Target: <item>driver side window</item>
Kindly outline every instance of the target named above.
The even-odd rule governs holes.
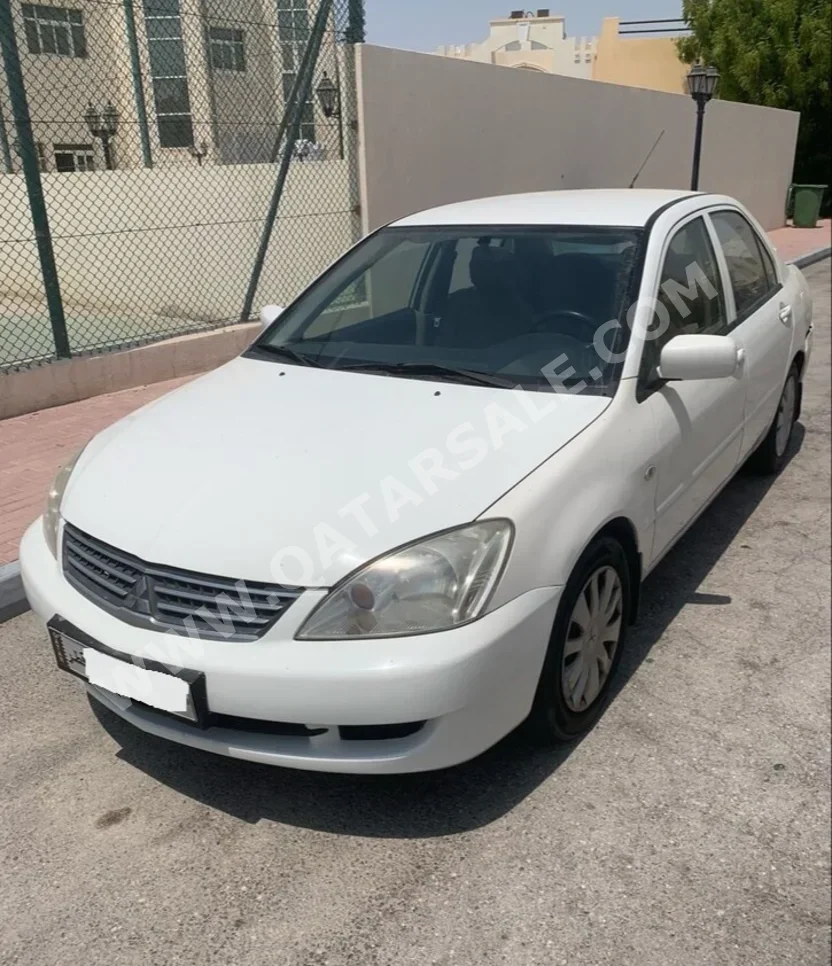
[[[661,350],[675,336],[686,334],[725,334],[728,328],[722,283],[714,250],[704,220],[699,217],[685,225],[674,235],[667,250],[661,274],[657,299],[658,303],[644,349],[641,371],[642,383],[655,381]]]

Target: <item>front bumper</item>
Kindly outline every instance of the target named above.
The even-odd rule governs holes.
[[[26,531],[20,548],[22,582],[33,610],[44,622],[59,614],[98,642],[122,653],[205,673],[208,708],[215,714],[262,721],[293,723],[327,731],[313,737],[289,737],[216,726],[201,730],[87,685],[91,695],[141,730],[193,747],[253,761],[321,771],[387,773],[430,770],[462,763],[486,750],[521,723],[531,708],[560,594],[560,588],[540,588],[529,592],[471,624],[449,631],[409,638],[314,642],[293,640],[297,629],[324,593],[306,592],[259,642],[250,643],[195,640],[128,625],[98,608],[70,586],[47,548],[39,519]],[[382,725],[426,721],[416,734],[383,740],[343,740],[337,727]]]

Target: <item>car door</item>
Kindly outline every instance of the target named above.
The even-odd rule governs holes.
[[[745,352],[747,390],[741,458],[747,456],[765,435],[774,419],[791,358],[794,324],[794,307],[788,304],[776,262],[769,251],[768,246],[749,221],[738,209],[711,210],[708,215],[717,241],[717,253],[729,293],[729,332]]]
[[[664,249],[656,301],[656,325],[645,341],[636,397],[651,410],[656,433],[655,471],[656,483],[653,560],[657,560],[737,469],[742,441],[746,388],[741,366],[735,376],[723,379],[666,382],[661,379],[658,366],[661,350],[676,334],[727,334],[728,323],[726,292],[710,230],[700,213],[675,226]]]

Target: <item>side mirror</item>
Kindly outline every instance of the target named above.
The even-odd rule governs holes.
[[[261,328],[264,330],[270,326],[282,313],[285,309],[281,306],[275,305],[267,305],[262,308],[260,312],[260,318]]]
[[[659,366],[659,376],[665,380],[702,380],[726,378],[734,376],[742,365],[744,353],[729,336],[691,334],[676,336],[665,345],[661,352]]]

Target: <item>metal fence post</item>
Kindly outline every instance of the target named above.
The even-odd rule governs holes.
[[[207,0],[106,0],[113,18],[70,13],[60,41],[35,8],[16,0],[1,0],[0,88],[12,173],[5,176],[0,142],[0,204],[11,205],[13,231],[0,238],[0,294],[13,295],[13,315],[0,320],[0,373],[42,364],[70,354],[114,351],[238,323],[243,307],[247,318],[257,318],[258,300],[284,303],[357,240],[360,231],[354,42],[361,35],[361,0],[231,2],[213,5]],[[120,164],[117,178],[103,175],[102,141]],[[64,56],[28,56],[29,48],[48,54],[58,44]],[[14,98],[14,112],[6,95],[5,62]],[[220,26],[209,10],[223,8]]]
[[[45,296],[52,329],[57,358],[69,358],[71,354],[46,205],[43,193],[38,156],[35,144],[14,29],[10,0],[0,0],[0,43],[4,61],[12,111],[19,143],[19,150],[28,196],[43,280]]]
[[[153,165],[150,142],[145,98],[142,77],[142,72],[137,39],[133,0],[123,0],[125,23],[125,29],[130,57],[132,80],[138,129],[139,133],[144,167],[149,168]]]
[[[303,108],[310,95],[314,72],[331,10],[333,0],[321,0],[307,48],[290,97],[290,103],[280,130],[286,129],[286,143],[248,287],[241,315],[241,321],[247,321],[250,317],[277,214],[289,172],[294,146],[299,137],[303,114]],[[275,146],[275,153],[279,152],[279,140]]]
[[[5,119],[1,102],[0,105],[0,154],[2,154],[3,166],[6,173],[13,173],[13,167]]]
[[[302,88],[305,82],[305,72],[308,62],[308,57],[312,50],[312,44],[317,23],[316,19],[301,65],[297,74],[281,119],[269,158],[269,163],[274,163],[278,160],[283,139],[295,115],[295,107],[297,107],[297,115],[301,116],[304,101],[308,98],[308,89],[305,93],[305,96],[301,99]],[[314,71],[314,61],[309,69]],[[331,7],[331,0],[323,0],[327,2]]]

